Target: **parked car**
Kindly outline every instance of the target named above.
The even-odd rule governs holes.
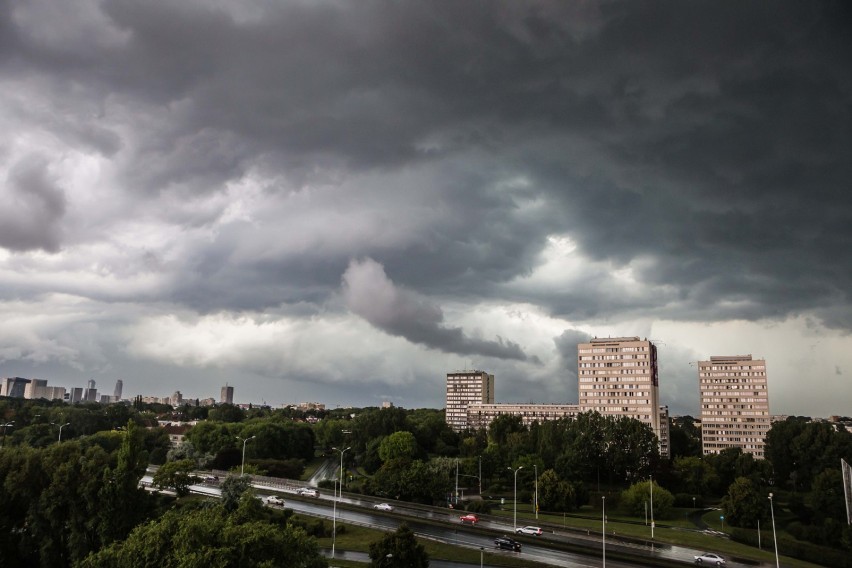
[[[513,539],[504,536],[495,538],[494,542],[496,547],[502,549],[506,549],[511,550],[517,552],[521,552],[522,547],[521,544]]]
[[[283,499],[275,495],[270,495],[265,498],[264,501],[267,505],[284,506],[285,502]]]
[[[393,508],[390,504],[386,503],[379,503],[381,504],[376,504],[372,507],[375,509],[383,511],[391,511],[394,509]]]
[[[312,488],[300,488],[297,492],[297,494],[304,496],[313,497],[319,497],[319,494],[317,490]]]
[[[707,552],[700,555],[694,556],[695,563],[700,564],[706,563],[717,566],[725,566],[726,562],[724,558],[714,553]]]
[[[203,478],[203,482],[206,483],[211,484],[215,484],[219,482],[219,476],[208,475]]]
[[[467,514],[460,517],[459,518],[460,522],[462,523],[466,523],[475,524],[479,521],[478,517],[474,514]]]
[[[525,527],[520,527],[516,529],[516,533],[530,535],[539,536],[542,534],[542,530],[540,527],[532,526],[523,526]]]

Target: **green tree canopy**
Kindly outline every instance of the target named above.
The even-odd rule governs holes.
[[[621,507],[634,516],[642,516],[645,511],[646,503],[650,512],[652,498],[651,491],[651,484],[647,479],[633,484],[621,494]],[[673,494],[660,486],[654,480],[653,485],[653,514],[654,518],[668,518],[671,516],[674,499]]]
[[[192,511],[169,511],[160,519],[138,526],[125,541],[115,543],[90,556],[79,564],[80,568],[147,568],[151,566],[171,566],[185,568],[267,568],[273,566],[283,568],[325,568],[328,564],[318,551],[315,541],[300,528],[291,525],[279,526],[269,522],[255,521],[242,522],[219,507],[208,507]]]
[[[722,507],[729,523],[734,526],[756,528],[758,520],[765,520],[769,513],[768,494],[760,490],[757,484],[747,477],[738,477],[730,486],[727,493],[722,502]]]
[[[369,544],[370,565],[379,568],[429,568],[429,558],[424,546],[417,542],[414,533],[404,522],[396,532],[387,534],[378,541]]]
[[[385,462],[393,460],[413,460],[419,452],[418,445],[414,435],[410,432],[404,431],[400,431],[389,435],[382,440],[379,449],[379,457]]]

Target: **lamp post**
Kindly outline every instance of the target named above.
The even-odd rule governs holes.
[[[65,423],[59,426],[58,442],[61,443],[62,431],[62,429],[66,426],[70,425],[70,423]]]
[[[244,474],[244,467],[245,459],[246,445],[248,441],[253,439],[257,436],[252,436],[248,438],[243,438],[239,436],[235,439],[242,440],[243,444],[242,453],[241,474],[241,478]]]
[[[693,496],[692,498],[693,502],[693,507],[695,510],[696,506],[696,497]]]
[[[534,470],[535,474],[534,481],[535,495],[534,499],[535,517],[538,521],[539,504],[538,506],[538,494],[537,471],[537,464],[534,464]]]
[[[0,447],[4,447],[3,446],[5,442],[6,430],[7,427],[13,427],[15,421],[11,421],[6,423],[2,424],[3,428],[3,435],[2,442],[0,442]]]
[[[602,496],[602,554],[603,568],[607,567],[606,566],[606,552],[605,539],[606,529],[605,500],[605,496]]]
[[[770,492],[768,498],[769,498],[771,513],[773,529],[773,537],[775,550],[776,564],[776,568],[780,568],[780,563],[779,559],[777,541],[775,524],[774,517],[773,497],[773,493]]]
[[[484,547],[480,547],[480,568],[483,568],[484,552]]]
[[[459,466],[459,461],[457,457],[455,461],[456,468],[455,487],[455,495],[454,502],[457,507],[458,504],[459,488],[458,488]]]
[[[482,495],[482,457],[480,454],[479,459],[479,490],[480,498]]]
[[[337,504],[342,493],[343,457],[344,453],[352,447],[348,447],[341,449],[334,447],[332,449],[340,453],[340,469],[338,479],[340,486],[340,497],[335,491],[335,498],[333,506],[333,532],[332,551],[331,558],[335,559],[336,533],[336,512]]]
[[[516,531],[517,527],[517,475],[519,470],[523,469],[523,466],[519,466],[518,468],[513,470],[513,468],[509,467],[507,469],[514,472],[514,494],[513,531]]]

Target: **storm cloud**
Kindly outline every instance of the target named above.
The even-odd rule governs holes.
[[[685,358],[762,350],[775,377],[779,413],[829,412],[830,398],[795,410],[798,370],[790,346],[813,340],[821,379],[840,381],[834,369],[849,366],[852,263],[845,261],[852,241],[852,98],[850,8],[843,3],[585,2],[357,2],[81,1],[72,14],[47,0],[0,0],[0,311],[25,329],[25,347],[11,335],[0,335],[0,375],[36,374],[50,361],[50,380],[60,383],[129,372],[128,367],[175,370],[198,395],[226,376],[271,400],[320,384],[346,385],[369,401],[391,392],[413,404],[441,405],[442,374],[472,360],[497,376],[504,401],[538,392],[548,399],[577,377],[571,352],[580,336],[639,334],[669,345],[673,411],[694,413],[696,379]],[[207,335],[209,324],[228,338],[250,329],[251,346],[235,340],[214,354],[198,340],[183,341],[180,358],[145,332]],[[328,351],[328,360],[302,359],[289,333],[311,337],[310,353]],[[69,334],[38,323],[55,310],[69,314]],[[361,330],[359,351],[339,349],[351,325]],[[285,359],[266,353],[279,343],[291,346]],[[149,386],[170,394],[176,386],[157,379]]]

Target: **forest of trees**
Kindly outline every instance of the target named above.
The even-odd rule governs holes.
[[[657,519],[676,509],[720,504],[730,525],[747,529],[768,521],[767,494],[773,490],[783,504],[786,530],[793,536],[821,545],[852,550],[852,536],[846,524],[839,459],[852,460],[852,434],[828,424],[795,417],[774,424],[768,436],[765,461],[733,449],[702,457],[699,430],[691,417],[682,417],[671,424],[671,458],[661,459],[653,432],[638,421],[584,412],[575,418],[524,425],[518,417],[500,416],[487,428],[456,433],[447,426],[442,411],[429,409],[375,408],[304,412],[256,407],[246,411],[230,404],[204,410],[190,405],[177,409],[141,405],[70,405],[0,398],[0,419],[4,425],[0,455],[0,550],[6,566],[131,566],[145,548],[165,555],[190,553],[173,539],[182,534],[226,548],[268,538],[270,555],[291,549],[294,557],[310,559],[306,565],[325,565],[302,528],[257,507],[256,500],[224,499],[218,507],[169,513],[171,499],[139,490],[138,483],[148,464],[164,464],[154,482],[183,494],[195,470],[239,468],[246,439],[246,472],[298,478],[312,460],[339,457],[331,448],[351,448],[344,454],[347,490],[433,505],[454,505],[485,512],[489,503],[454,495],[456,478],[469,493],[482,489],[485,496],[507,495],[517,473],[519,501],[530,502],[536,474],[541,511],[578,512],[607,496],[607,505],[638,517],[653,476]],[[173,449],[158,420],[201,420],[187,434],[183,445]],[[262,555],[220,554],[220,565],[201,555],[187,565],[262,566]]]

